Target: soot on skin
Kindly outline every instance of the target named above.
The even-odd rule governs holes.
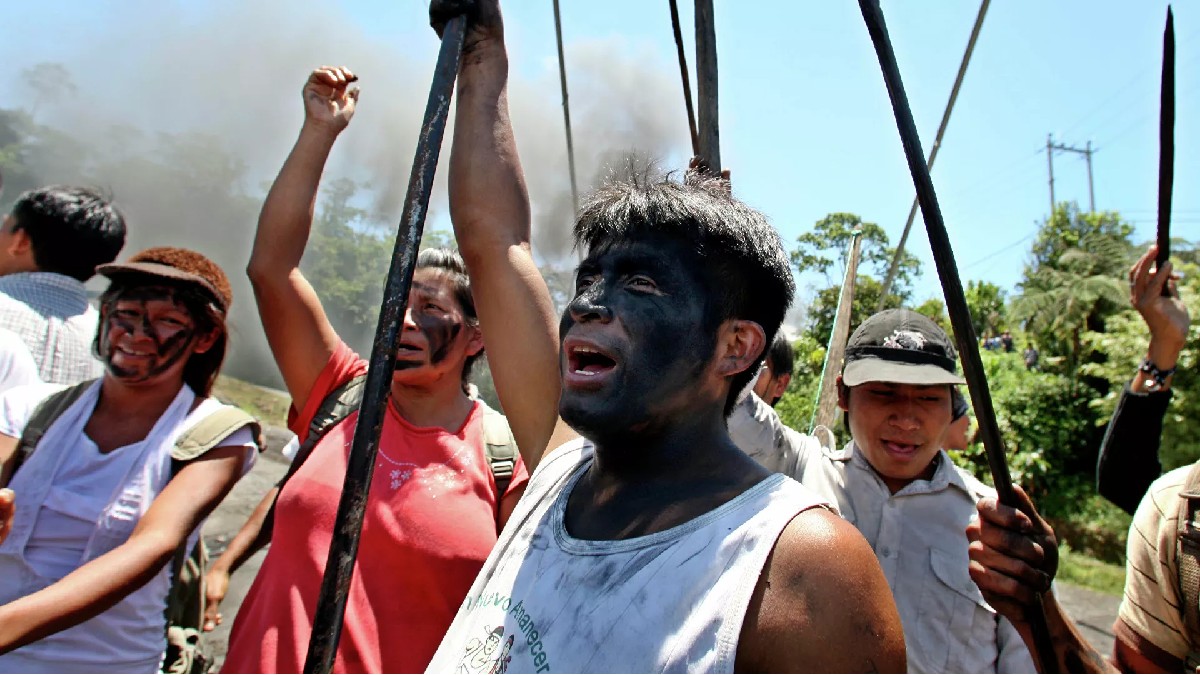
[[[103,353],[108,369],[118,378],[144,381],[167,371],[184,357],[196,334],[196,328],[186,307],[177,297],[174,289],[166,287],[143,287],[126,290],[105,304],[105,320],[102,339]],[[148,368],[140,372],[136,369],[124,368],[113,363],[113,357],[116,347],[112,339],[114,332],[136,335],[139,331],[151,341],[154,346],[155,357]],[[155,302],[171,303],[174,309],[189,318],[186,325],[177,325],[153,314],[150,305]]]
[[[564,387],[559,412],[565,421],[593,440],[614,433],[623,433],[655,424],[657,417],[694,406],[696,387],[715,351],[716,325],[712,291],[697,272],[702,262],[684,242],[661,236],[651,236],[593,251],[580,267],[576,296],[568,306],[560,322],[560,338],[571,336],[595,340],[613,353],[618,362],[615,375],[601,390],[577,391]],[[614,331],[599,318],[606,313],[619,328]]]
[[[417,325],[416,330],[425,337],[429,365],[438,365],[444,362],[458,337],[462,332],[464,325],[457,312],[434,309],[432,306],[427,310],[425,306],[428,301],[435,298],[443,305],[449,301],[439,297],[442,293],[443,289],[414,281],[410,300],[412,321]],[[396,370],[405,370],[424,366],[425,362],[397,359]]]

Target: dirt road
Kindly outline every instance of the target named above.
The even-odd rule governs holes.
[[[212,551],[220,551],[238,530],[269,488],[283,476],[287,468],[287,461],[278,451],[291,435],[279,430],[269,430],[268,437],[269,450],[262,455],[251,473],[244,477],[205,525],[204,536]],[[1061,603],[1078,623],[1083,633],[1103,655],[1111,654],[1112,645],[1112,627],[1121,598],[1066,584],[1056,584],[1056,591]],[[265,552],[260,552],[232,577],[227,597],[222,607],[225,622],[206,638],[210,651],[220,663],[226,651],[228,637],[236,612],[262,562]]]

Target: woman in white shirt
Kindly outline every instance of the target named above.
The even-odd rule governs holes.
[[[157,672],[165,646],[164,608],[171,581],[170,562],[180,545],[194,543],[204,520],[254,462],[255,441],[249,425],[236,428],[214,448],[185,463],[171,458],[177,437],[222,405],[208,395],[224,358],[227,337],[225,319],[231,298],[228,280],[219,267],[198,253],[178,248],[154,248],[135,255],[126,263],[98,267],[112,282],[100,299],[101,319],[93,349],[106,366],[103,378],[81,386],[79,397],[50,424],[32,452],[24,453],[18,441],[39,403],[63,388],[52,385],[20,386],[0,396],[0,487],[11,488],[0,502],[0,672]]]

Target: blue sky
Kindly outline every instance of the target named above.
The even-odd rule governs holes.
[[[1118,210],[1135,223],[1139,240],[1153,237],[1156,204],[1158,84],[1164,1],[1068,0],[997,0],[989,11],[933,175],[963,279],[986,279],[1009,288],[1018,280],[1032,235],[1048,210],[1046,133],[1069,145],[1093,144],[1096,208]],[[912,198],[912,186],[875,56],[855,2],[736,2],[717,0],[722,155],[739,197],[768,214],[789,246],[827,212],[853,211],[898,237]],[[340,3],[253,3],[264,40],[295,47],[282,67],[256,74],[255,40],[242,38],[234,47],[208,32],[235,3],[103,3],[52,1],[6,6],[6,21],[23,29],[0,44],[0,56],[12,72],[41,61],[66,60],[97,109],[120,110],[123,70],[163,58],[160,25],[178,23],[171,42],[211,46],[220,64],[212,78],[230,77],[266,97],[277,88],[292,97],[308,67],[337,60],[348,42],[371,46],[385,70],[390,57],[409,72],[407,95],[394,105],[419,116],[437,42],[426,24],[426,5],[418,1],[346,0]],[[690,152],[666,0],[561,1],[573,106],[668,118],[670,124],[654,150],[668,166],[681,166]],[[883,7],[925,149],[929,148],[979,5],[973,1],[892,0]],[[536,84],[513,89],[514,117],[528,109],[541,115],[532,134],[517,121],[527,170],[563,172],[564,160],[551,0],[524,0],[504,4],[515,77]],[[1195,122],[1200,93],[1200,5],[1176,3],[1177,107],[1174,233],[1200,240],[1200,198],[1189,188],[1200,180],[1200,140]],[[607,99],[572,67],[584,58],[594,72],[608,55],[622,66],[620,78],[639,78],[633,94]],[[1087,205],[1086,169],[1081,156],[1055,155],[1056,197]],[[578,128],[592,118],[576,119],[577,152],[596,153],[624,142],[618,125],[602,132]],[[277,166],[298,122],[298,105],[290,101],[277,138],[264,139],[267,166]],[[909,247],[926,265],[917,300],[940,293],[919,217]],[[160,102],[131,114],[149,128],[173,129],[192,121]],[[680,0],[691,65],[692,3]],[[397,176],[406,177],[412,149],[393,152]],[[0,101],[19,95],[19,82],[0,80]],[[416,137],[415,123],[395,129],[398,138]],[[249,74],[241,78],[229,64],[245,63]],[[374,94],[364,76],[364,110]],[[821,280],[803,274],[800,288]],[[434,204],[434,225],[445,224]]]

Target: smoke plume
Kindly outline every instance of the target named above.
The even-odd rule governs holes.
[[[29,159],[43,183],[68,183],[82,180],[79,167],[65,159],[87,154],[102,169],[101,186],[111,192],[130,223],[129,239],[121,258],[152,245],[181,245],[201,250],[224,267],[234,285],[231,354],[225,372],[261,383],[280,382],[263,337],[244,270],[262,197],[289,150],[302,121],[300,90],[310,68],[325,64],[348,65],[361,77],[362,96],[357,114],[333,154],[324,181],[347,176],[368,187],[361,206],[382,224],[398,221],[436,53],[436,38],[428,28],[404,35],[429,35],[406,49],[371,36],[334,7],[269,0],[205,2],[202,9],[158,2],[113,3],[105,29],[71,46],[63,58],[21,53],[27,62],[8,61],[6,91],[27,93],[27,99],[10,98],[4,107],[30,111],[37,123],[64,131],[84,148],[61,147]],[[581,197],[604,174],[607,162],[629,151],[682,163],[687,136],[679,83],[671,62],[662,62],[651,50],[614,39],[568,42],[567,57],[575,151]],[[521,78],[514,67],[509,93],[512,116],[533,205],[535,255],[551,271],[569,267],[573,213],[556,59],[551,51],[537,76]],[[47,60],[61,62],[72,80],[57,99],[20,78],[21,71]],[[448,134],[426,228],[447,227],[445,182]]]

